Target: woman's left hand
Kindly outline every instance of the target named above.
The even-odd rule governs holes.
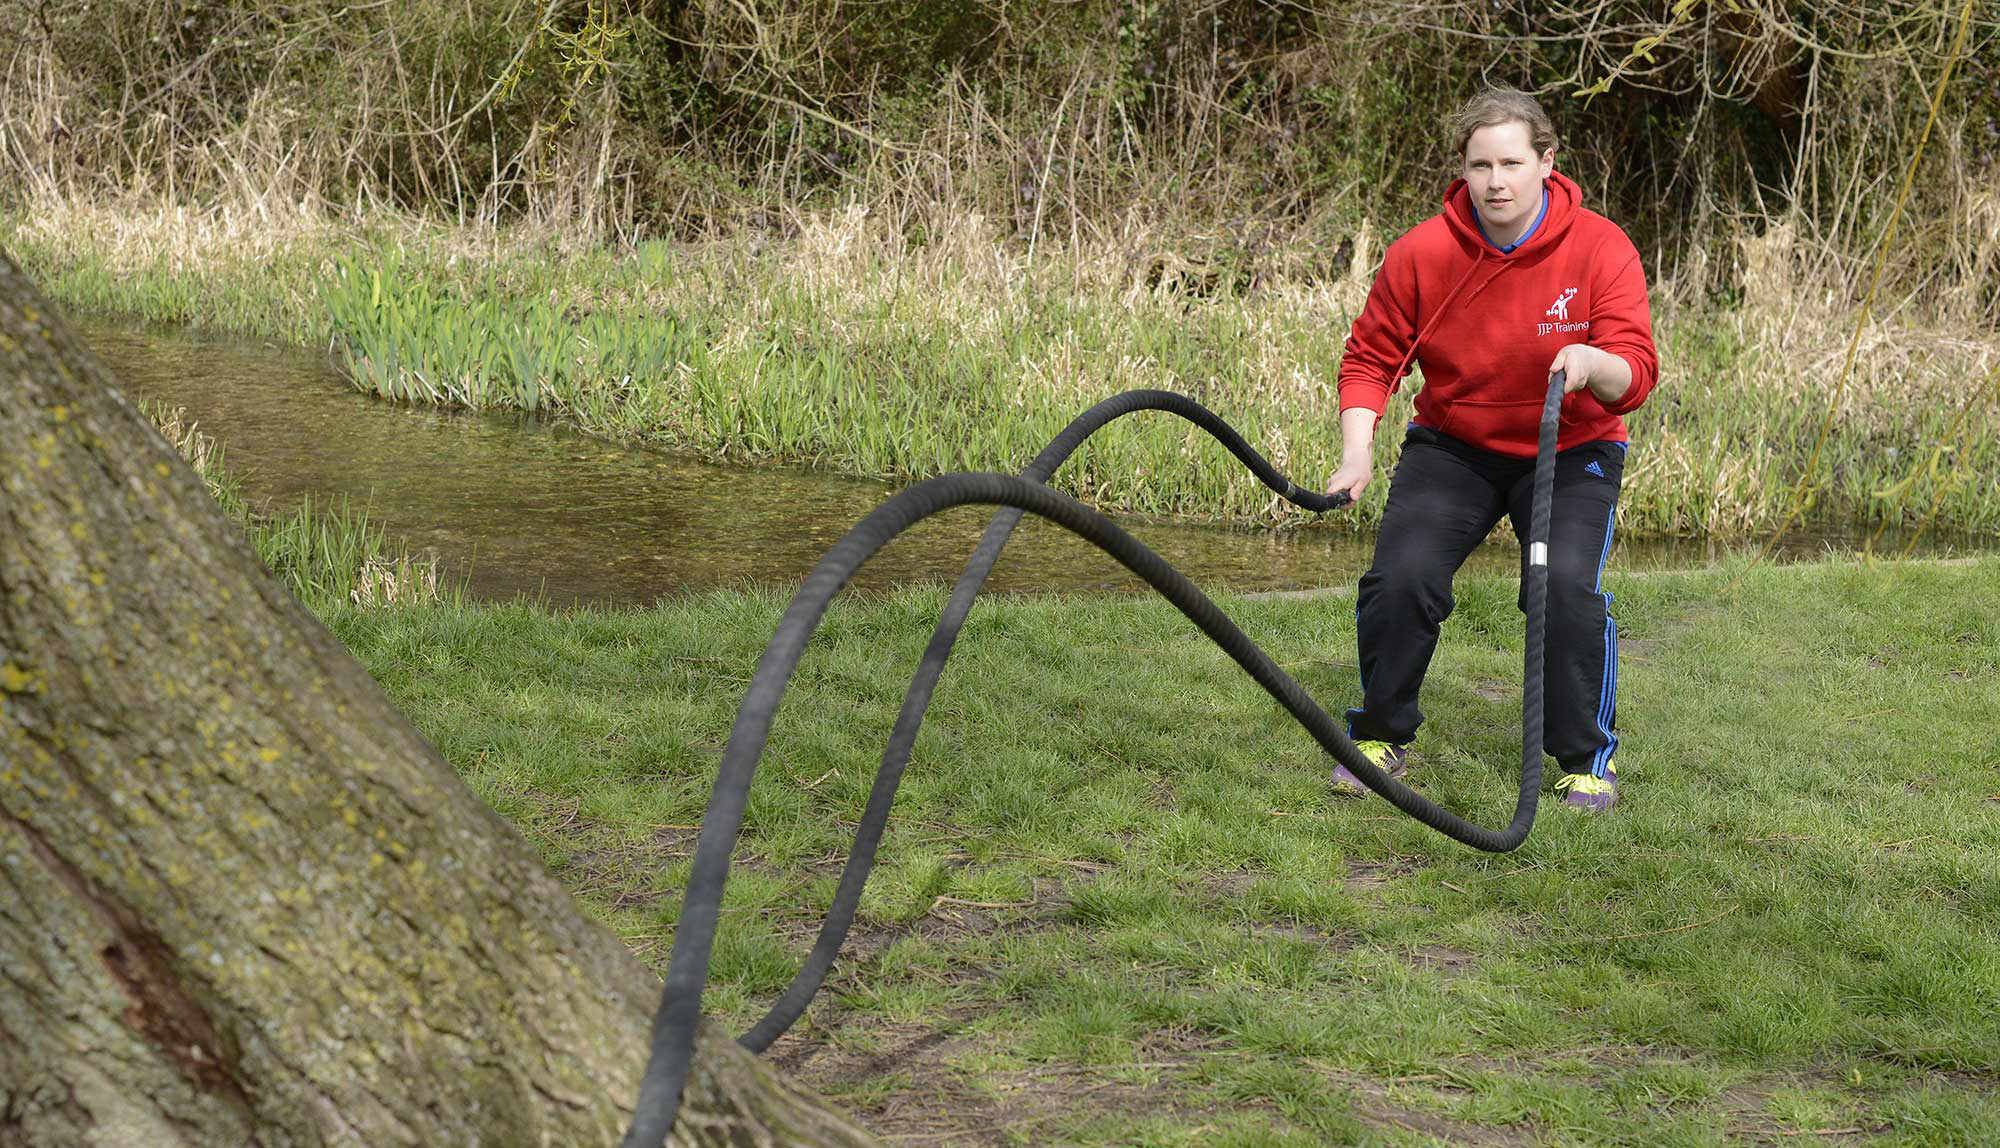
[[[1611,403],[1623,396],[1631,383],[1631,368],[1622,358],[1588,344],[1575,343],[1561,347],[1548,369],[1551,377],[1558,371],[1565,372],[1565,393],[1573,393],[1587,386],[1600,402]]]

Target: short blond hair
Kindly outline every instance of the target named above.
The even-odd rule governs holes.
[[[1459,105],[1450,118],[1450,126],[1456,155],[1463,159],[1471,135],[1479,128],[1519,121],[1529,129],[1533,149],[1537,156],[1553,149],[1557,142],[1553,123],[1533,96],[1516,89],[1496,86],[1486,88]]]

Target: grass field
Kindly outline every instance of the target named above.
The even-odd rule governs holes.
[[[1957,564],[1837,564],[1609,578],[1623,632],[1621,808],[1597,819],[1550,807],[1519,853],[1483,856],[1433,835],[1377,799],[1332,799],[1319,749],[1169,606],[1154,602],[1020,598],[979,604],[933,704],[856,927],[828,988],[771,1056],[897,1144],[1995,1144],[2000,1122],[2000,559]],[[730,720],[783,602],[767,594],[722,593],[629,613],[463,605],[330,609],[333,628],[482,795],[523,830],[577,895],[656,967],[664,964],[696,829]],[[774,729],[737,852],[706,1008],[740,1030],[796,969],[828,899],[895,708],[943,597],[927,589],[838,604],[809,650]],[[1430,795],[1490,822],[1505,820],[1518,753],[1519,618],[1509,580],[1466,580],[1431,676],[1413,780]],[[1354,696],[1350,600],[1231,600],[1229,611],[1330,709]]]

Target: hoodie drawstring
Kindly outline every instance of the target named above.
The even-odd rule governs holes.
[[[1400,382],[1414,359],[1422,342],[1435,328],[1457,297],[1464,285],[1487,260],[1482,252],[1458,279],[1442,303],[1414,339],[1395,372],[1389,376],[1392,385]],[[1467,301],[1482,291],[1509,265],[1497,260],[1493,272],[1466,296]]]

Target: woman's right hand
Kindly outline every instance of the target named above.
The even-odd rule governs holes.
[[[1339,467],[1328,481],[1325,492],[1330,495],[1343,491],[1348,493],[1351,505],[1359,501],[1362,492],[1370,482],[1372,471],[1372,454],[1344,457]]]

